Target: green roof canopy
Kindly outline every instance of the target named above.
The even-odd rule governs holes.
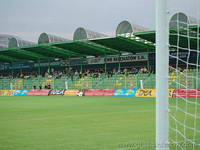
[[[171,45],[176,45],[180,48],[184,48],[197,49],[198,45],[198,43],[200,44],[200,38],[197,38],[199,31],[196,30],[200,30],[200,26],[189,26],[189,28],[186,28],[180,29],[179,33],[177,30],[170,30],[170,34],[169,43]],[[137,37],[139,37],[148,41],[155,43],[155,31],[150,31],[146,32],[140,32],[133,34]],[[200,45],[198,46],[200,47]]]
[[[39,44],[28,46],[4,49],[0,51],[0,63],[23,62],[30,61],[30,60],[34,61],[41,60],[53,60],[56,58],[61,59],[65,59],[77,57],[84,57],[89,55],[95,56],[114,55],[126,52],[136,53],[154,51],[155,49],[155,31],[149,31],[143,32],[133,33],[134,37],[121,37],[123,36],[101,38],[97,39],[86,40],[74,41],[67,41],[47,43],[43,44]],[[200,27],[198,26],[191,26],[186,29],[182,29],[178,34],[176,30],[170,30],[170,44],[179,46],[180,47],[187,48],[190,46],[191,49],[195,49],[200,41],[197,40],[197,34]],[[189,34],[193,37],[188,38],[186,30],[190,30]],[[188,45],[188,39],[189,41],[190,45]],[[176,43],[179,41],[179,44]]]
[[[150,50],[155,50],[155,47],[151,45],[146,44],[143,42],[135,40],[132,39],[119,36],[118,37],[108,38],[93,40],[91,41],[93,42],[110,48],[115,49],[121,52],[131,52],[133,53],[146,52]]]

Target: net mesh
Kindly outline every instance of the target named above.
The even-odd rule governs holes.
[[[199,73],[200,65],[200,28],[200,0],[192,0],[193,4],[192,11],[195,12],[194,17],[191,17],[184,12],[180,12],[176,13],[170,18],[169,25],[169,34],[170,64],[169,85],[175,89],[174,95],[170,100],[169,108],[170,124],[169,135],[170,149],[183,150],[196,150],[200,149],[200,71]]]

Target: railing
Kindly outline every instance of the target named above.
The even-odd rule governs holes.
[[[136,74],[124,75],[120,74],[122,75],[117,75],[109,76],[103,75],[100,77],[94,77],[86,76],[81,78],[77,77],[69,78],[70,77],[52,78],[46,78],[42,77],[25,79],[5,79],[7,78],[0,79],[0,89],[48,89],[46,88],[55,89],[111,89],[132,88],[155,88],[155,74]],[[183,77],[186,72],[183,72],[182,75],[178,75],[178,76],[172,72],[170,75],[169,87],[172,88],[177,88],[174,83],[178,80],[179,80],[184,84],[185,81]],[[187,72],[187,78],[191,78],[188,83],[190,88],[195,88],[200,86],[200,84],[195,82],[198,79],[192,78],[196,72],[192,71],[189,72]],[[197,76],[200,77],[200,74]]]

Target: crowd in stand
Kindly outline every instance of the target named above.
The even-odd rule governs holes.
[[[72,79],[86,77],[91,77],[96,78],[104,76],[105,77],[111,77],[114,75],[125,75],[142,73],[144,74],[149,72],[147,68],[145,67],[139,68],[132,67],[134,68],[120,68],[122,69],[115,68],[111,70],[107,70],[105,73],[105,70],[101,68],[99,69],[87,69],[82,71],[73,69],[74,68],[69,68],[62,70],[56,70],[52,68],[51,69],[47,69],[46,72],[40,72],[40,73],[37,71],[26,71],[19,73],[0,73],[0,78],[21,78],[25,79],[41,77],[52,78],[58,78],[67,77]]]

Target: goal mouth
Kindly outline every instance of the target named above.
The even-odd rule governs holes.
[[[170,149],[178,149],[185,150],[187,149],[196,150],[200,148],[200,97],[200,71],[199,73],[200,65],[200,60],[199,62],[200,54],[200,28],[199,15],[195,17],[191,17],[185,13],[181,12],[177,12],[170,18],[169,25],[169,57],[174,63],[169,62],[169,76],[168,78],[169,88],[173,88],[176,89],[176,93],[173,98],[169,100],[169,141],[170,145],[169,146]]]

